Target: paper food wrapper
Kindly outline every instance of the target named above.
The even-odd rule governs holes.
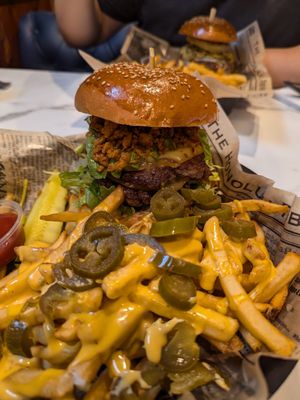
[[[244,29],[238,32],[238,39],[234,46],[237,57],[240,64],[239,73],[246,75],[248,82],[239,88],[223,84],[213,77],[201,75],[201,79],[208,85],[217,98],[227,98],[242,97],[244,98],[272,96],[273,95],[271,78],[263,64],[263,60],[265,49],[263,40],[258,23],[255,21]],[[120,53],[125,59],[133,61],[144,62],[148,61],[149,51],[149,47],[154,47],[156,55],[160,55],[163,59],[178,60],[180,56],[180,49],[172,47],[165,41],[160,38],[133,26],[129,32]]]
[[[219,120],[205,126],[214,154],[215,162],[221,165],[220,173],[221,177],[221,188],[227,198],[248,199],[253,198],[264,199],[288,205],[290,209],[286,215],[265,215],[257,212],[255,217],[264,229],[270,253],[275,265],[287,251],[300,252],[300,198],[291,193],[274,188],[271,180],[261,176],[243,172],[238,160],[238,153],[239,147],[237,134],[222,109],[219,107]],[[77,158],[74,148],[84,140],[84,135],[65,138],[53,136],[47,133],[0,130],[0,197],[4,197],[7,192],[11,192],[20,197],[25,177],[29,182],[29,188],[26,206],[28,210],[36,198],[47,177],[47,171],[60,170],[68,170],[70,166]],[[298,345],[293,358],[285,361],[277,357],[273,358],[269,355],[258,354],[245,356],[246,360],[241,367],[241,358],[236,365],[226,364],[230,375],[234,380],[232,396],[224,392],[224,399],[246,399],[265,400],[279,388],[283,391],[285,384],[281,385],[286,377],[300,371],[297,361],[300,354],[300,278],[296,278],[290,287],[289,296],[285,305],[275,323],[281,331],[295,340]],[[293,382],[286,386],[290,396],[281,399],[290,400],[298,398],[296,387],[299,381]]]

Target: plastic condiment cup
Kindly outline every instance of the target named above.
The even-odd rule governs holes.
[[[1,223],[0,231],[2,235],[0,238],[0,268],[4,267],[16,257],[15,253],[14,248],[23,244],[24,242],[24,233],[22,223],[23,211],[20,205],[14,201],[8,200],[0,200],[0,225]],[[5,228],[7,224],[7,231]]]

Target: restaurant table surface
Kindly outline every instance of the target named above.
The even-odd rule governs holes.
[[[245,166],[256,172],[274,180],[276,187],[294,192],[300,196],[300,96],[291,89],[285,88],[275,91],[274,98],[265,98],[253,101],[249,104],[242,100],[235,101],[230,106],[229,118],[238,132],[240,143],[239,161]],[[46,131],[56,135],[66,136],[86,132],[85,116],[74,109],[74,95],[79,85],[84,79],[87,74],[13,69],[0,69],[0,81],[11,82],[11,86],[5,90],[0,90],[0,128],[17,130],[38,131]],[[300,368],[296,367],[290,374],[285,382],[271,399],[274,400],[298,400],[298,394],[295,388],[300,379]],[[225,104],[228,110],[228,100]]]

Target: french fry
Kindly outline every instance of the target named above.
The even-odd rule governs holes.
[[[291,355],[295,345],[293,341],[284,335],[276,328],[257,310],[235,275],[232,274],[232,269],[225,250],[218,218],[212,216],[206,223],[204,229],[208,246],[213,256],[219,272],[220,283],[228,300],[230,308],[238,318],[241,323],[258,339],[262,341],[269,349],[280,355],[287,356]]]
[[[188,322],[192,325],[198,334],[202,333],[210,338],[222,341],[227,341],[231,339],[238,329],[238,324],[236,320],[212,310],[200,306],[196,304],[190,311],[182,311],[167,304],[163,298],[159,294],[140,284],[139,284],[134,292],[130,296],[134,302],[141,305],[150,311],[160,316],[170,319],[175,318],[182,319]]]
[[[74,364],[74,362],[70,364],[67,370],[71,374],[74,384],[81,389],[85,391],[89,389],[91,384],[95,379],[100,368],[103,363],[102,358],[98,354],[94,356],[91,354],[89,359],[86,360],[79,363]]]
[[[238,87],[247,82],[247,79],[245,75],[239,74],[227,74],[221,71],[219,71],[215,72],[208,68],[203,64],[201,64],[194,62],[189,62],[183,69],[183,71],[191,74],[192,73],[197,72],[201,75],[213,77],[214,78],[225,84],[234,86]]]
[[[240,352],[243,348],[244,347],[242,342],[238,336],[234,335],[231,340],[227,342],[223,342],[211,339],[207,340],[219,351],[224,354],[229,353],[236,353]]]
[[[273,263],[270,259],[269,254],[264,244],[256,240],[256,238],[250,238],[246,240],[244,247],[243,252],[245,256],[252,264],[253,268],[249,275],[249,280],[255,284],[256,284],[263,280],[268,278],[271,274],[274,269]]]
[[[70,211],[63,211],[59,213],[50,214],[46,215],[41,215],[40,219],[46,221],[67,222],[77,222],[91,215],[91,212],[85,211],[72,212]]]
[[[64,370],[51,368],[45,370],[28,368],[24,368],[11,375],[3,381],[5,382],[12,393],[16,392],[16,398],[18,399],[17,395],[21,395],[20,399],[40,397],[51,399],[58,397],[60,398],[69,393],[73,390],[73,384],[71,375]],[[1,399],[6,399],[5,393],[1,394],[1,386],[0,391]]]
[[[49,362],[53,365],[59,367],[68,363],[75,357],[79,350],[81,345],[79,341],[78,342],[69,344],[58,339],[53,336],[50,338],[48,333],[48,345],[44,346],[32,346],[31,349],[32,356],[45,360]]]
[[[8,301],[3,304],[1,304],[0,313],[0,329],[4,329],[8,326],[12,319],[14,319],[18,316],[24,305],[28,300],[36,295],[36,292],[33,291],[29,288],[22,293],[22,294],[17,297],[15,296],[12,300]]]
[[[270,309],[266,311],[266,317],[271,320],[274,320],[280,312],[285,303],[286,300],[288,296],[289,291],[288,290],[288,285],[286,285],[278,292],[276,294],[272,299],[270,303],[271,308]]]
[[[290,356],[295,347],[295,343],[290,339],[284,335],[266,319],[263,316],[256,308],[247,295],[237,280],[235,276],[228,276],[220,277],[221,284],[229,301],[230,306],[238,318],[249,331],[251,333],[259,340],[263,342],[267,347],[275,353],[284,356]]]
[[[123,347],[124,352],[127,354],[130,359],[132,359],[141,348],[141,346],[142,346],[144,350],[144,339],[146,334],[146,330],[153,324],[154,320],[153,314],[149,311],[143,318],[140,323],[137,329],[136,330]]]
[[[78,339],[78,330],[82,322],[80,320],[77,315],[78,314],[71,314],[67,320],[53,333],[56,338],[66,342],[72,342]]]
[[[5,303],[6,301],[13,302],[20,294],[25,292],[28,288],[28,279],[31,273],[33,273],[41,264],[45,263],[49,263],[60,262],[63,257],[66,250],[67,250],[68,240],[64,234],[61,234],[55,243],[49,248],[49,252],[46,258],[42,258],[34,262],[28,262],[26,261],[22,262],[18,269],[14,271],[10,274],[1,280],[0,287],[0,317],[1,315],[1,308]]]
[[[176,257],[195,264],[199,265],[199,274],[200,272],[200,261],[202,257],[203,253],[203,247],[202,242],[204,235],[200,230],[196,228],[191,234],[168,238],[164,238],[164,239],[160,241],[167,253],[171,256]]]
[[[123,203],[124,199],[124,193],[122,188],[123,187],[119,186],[108,196],[97,206],[96,206],[92,212],[92,214],[98,211],[105,211],[111,213],[119,208],[119,206]],[[80,237],[85,223],[88,217],[87,217],[82,220],[80,220],[68,238],[68,248],[70,248],[75,241]]]
[[[111,213],[119,208],[122,203],[123,203],[124,199],[124,194],[123,190],[121,186],[118,186],[113,192],[102,201],[99,205],[94,208],[93,213],[97,212],[98,211],[107,211],[105,212]]]
[[[228,302],[226,298],[222,297],[218,297],[204,292],[198,291],[197,292],[197,304],[206,308],[217,311],[219,313],[226,315],[228,310]]]
[[[275,295],[278,292],[291,282],[296,275],[300,272],[300,254],[290,252],[285,255],[283,259],[278,265],[275,270],[274,274],[258,284],[249,294],[249,296],[253,301],[258,302],[267,302],[271,300]]]
[[[247,293],[251,291],[255,286],[255,283],[251,281],[250,280],[249,274],[245,273],[242,274],[238,276],[238,278],[239,281],[242,286]]]
[[[241,334],[246,342],[254,352],[257,352],[261,350],[263,346],[261,342],[252,335],[244,326],[240,326],[239,330]]]
[[[244,259],[243,255],[241,255],[238,248],[233,242],[228,239],[224,241],[224,247],[231,265],[234,271],[235,276],[236,275],[240,275],[243,271],[243,263]]]
[[[253,221],[254,225],[255,223],[256,235],[256,240],[261,243],[265,244],[265,235],[263,230],[260,226],[256,221]]]
[[[200,287],[204,289],[205,290],[210,291],[214,289],[215,282],[218,276],[218,274],[214,260],[209,250],[205,248],[203,257],[200,263],[201,268],[200,283]]]
[[[128,264],[109,273],[103,280],[102,287],[108,298],[113,299],[117,298],[123,295],[127,292],[131,290],[133,286],[144,279],[151,279],[158,274],[158,269],[152,264],[148,262],[149,258],[154,254],[154,250],[150,248],[140,246],[136,244],[133,244],[126,247],[124,259],[128,259]]]
[[[253,211],[259,211],[265,213],[277,213],[282,214],[288,212],[289,208],[289,206],[272,203],[264,200],[254,199],[250,199],[248,200],[235,200],[226,204],[231,206],[234,213],[241,213]]]
[[[271,305],[267,303],[254,303],[256,309],[262,313],[265,314],[267,312],[268,312],[272,309],[272,305]]]
[[[147,312],[146,308],[138,304],[134,303],[123,297],[112,302],[108,302],[98,311],[94,313],[88,312],[76,315],[79,323],[77,331],[77,335],[80,339],[82,343],[82,347],[72,363],[70,365],[71,371],[79,364],[83,363],[95,356],[99,355],[103,364],[105,363],[113,352],[122,346],[137,328]]]
[[[98,400],[102,399],[104,400],[108,400],[110,399],[109,390],[110,392],[110,387],[112,383],[112,379],[109,376],[108,371],[103,371],[91,387],[84,398],[84,400]]]
[[[194,75],[196,71],[201,75],[212,77],[218,80],[224,84],[233,86],[238,87],[246,83],[247,79],[245,75],[236,73],[234,74],[230,74],[226,73],[222,70],[214,71],[208,68],[203,64],[194,62],[190,62],[184,63],[182,59],[177,62],[175,60],[170,60],[168,61],[162,62],[161,61],[159,65],[164,68],[171,68],[189,74]]]

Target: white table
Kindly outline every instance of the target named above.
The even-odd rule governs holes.
[[[11,82],[11,87],[5,90],[0,90],[0,127],[9,129],[35,131],[47,131],[53,134],[64,136],[85,132],[86,127],[85,116],[77,111],[74,106],[74,95],[79,85],[85,78],[86,74],[27,70],[9,69],[0,69],[0,81]]]
[[[276,91],[275,98],[255,100],[246,106],[241,101],[237,101],[235,108],[231,111],[230,118],[240,137],[240,162],[247,167],[258,173],[273,179],[276,187],[288,190],[300,195],[300,97],[290,89],[285,88]],[[76,111],[73,104],[75,91],[86,74],[8,69],[0,69],[0,80],[12,82],[11,87],[6,90],[0,90],[0,128],[5,128],[19,130],[44,131],[63,136],[85,132],[86,128],[85,116]]]

